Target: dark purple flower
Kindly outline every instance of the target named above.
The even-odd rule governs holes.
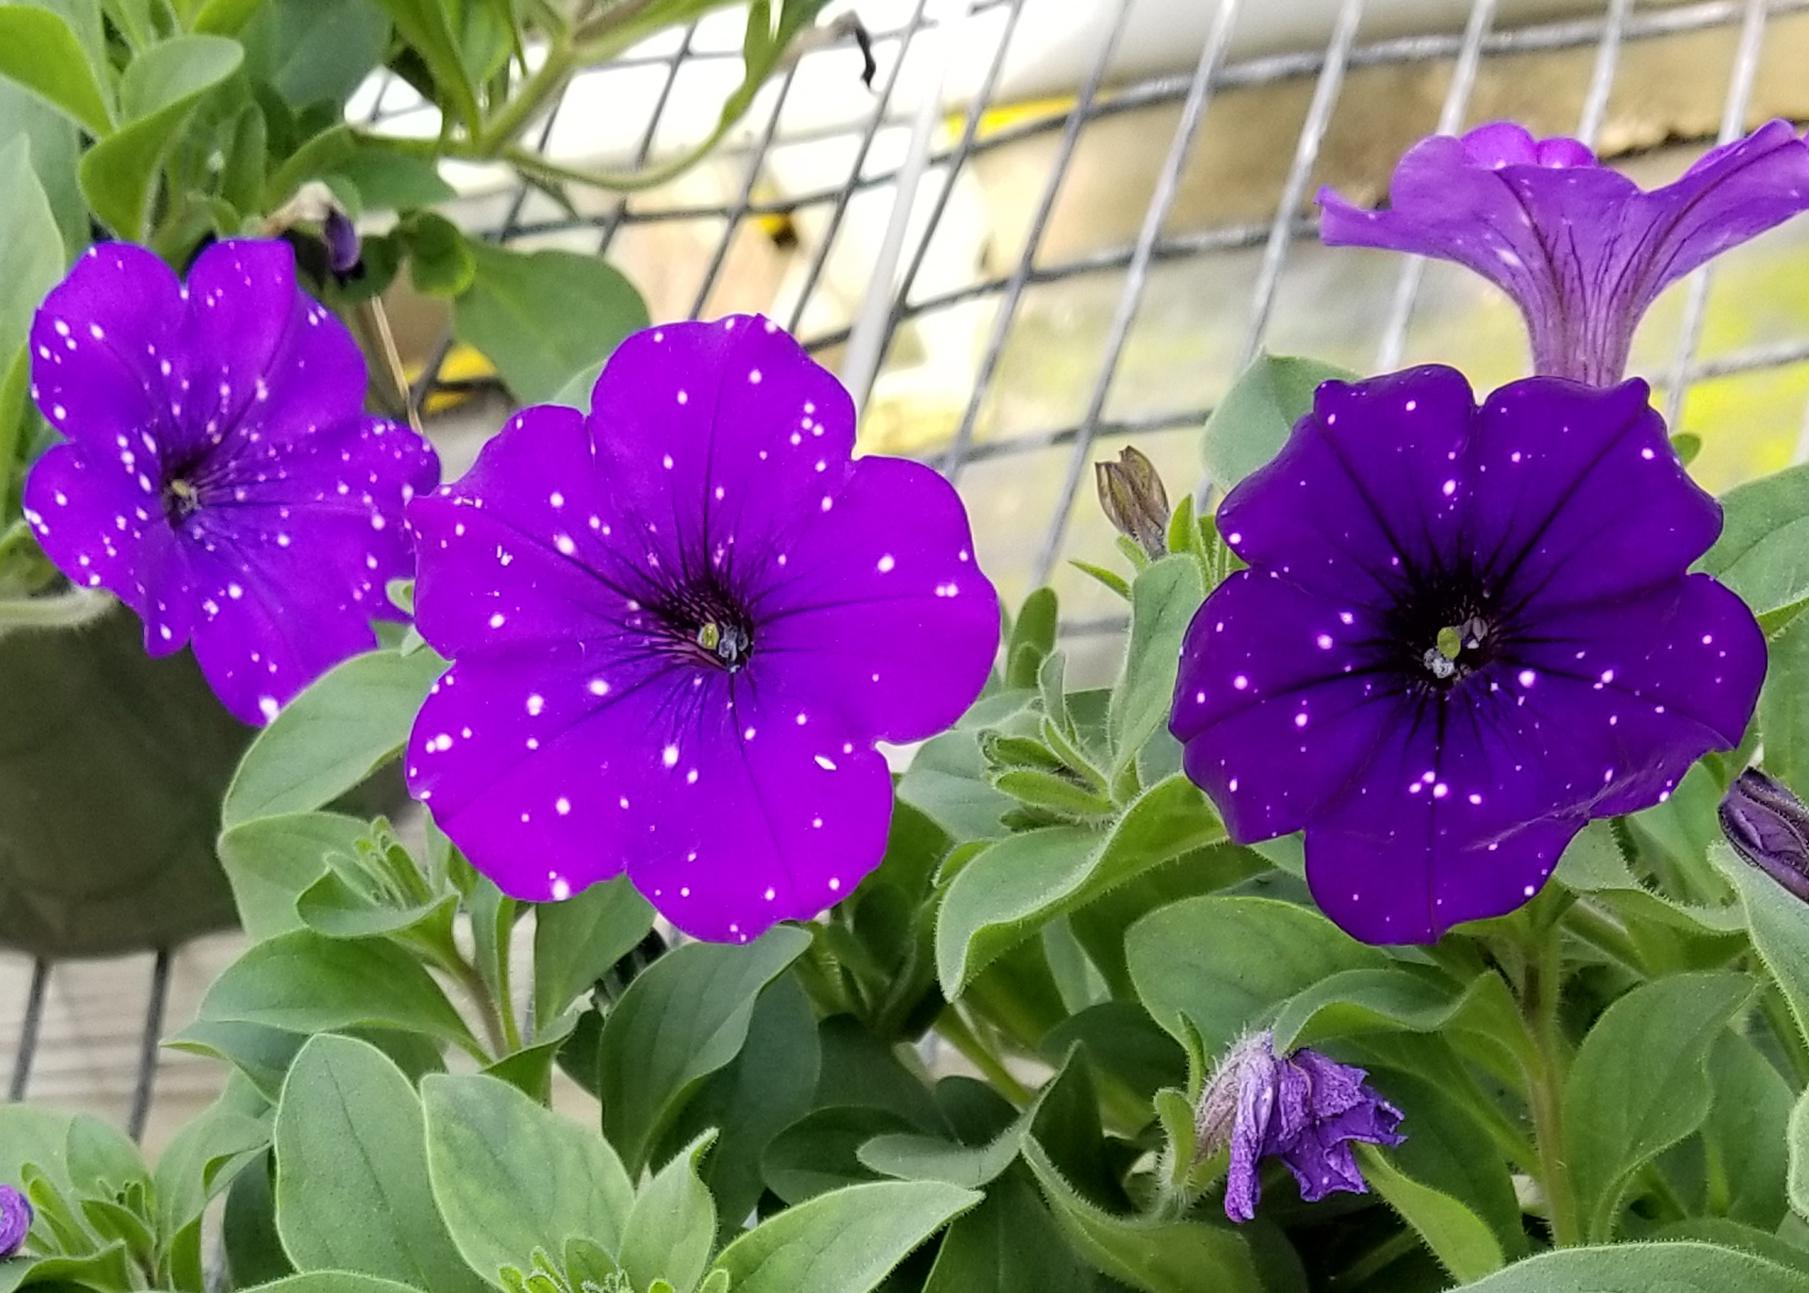
[[[0,1259],[10,1258],[21,1250],[34,1221],[34,1210],[25,1195],[10,1185],[0,1185]]]
[[[1809,901],[1809,808],[1784,785],[1755,768],[1745,770],[1729,788],[1718,810],[1724,833],[1735,851],[1799,898]]]
[[[1623,377],[1633,334],[1644,312],[1667,285],[1717,255],[1809,208],[1809,148],[1786,121],[1774,120],[1745,138],[1706,153],[1675,182],[1647,192],[1623,174],[1599,164],[1585,144],[1567,138],[1535,139],[1517,123],[1492,123],[1458,137],[1433,135],[1404,154],[1392,176],[1389,208],[1371,212],[1354,207],[1327,188],[1320,191],[1325,243],[1385,248],[1454,261],[1481,274],[1512,296],[1530,328],[1535,372],[1609,385]]]
[[[1188,628],[1171,722],[1190,776],[1213,796],[1234,840],[1255,841],[1304,828],[1308,880],[1322,909],[1350,934],[1373,943],[1431,942],[1454,923],[1505,914],[1534,895],[1586,820],[1630,812],[1662,800],[1700,754],[1739,744],[1765,674],[1765,641],[1748,607],[1711,577],[1684,573],[1720,532],[1720,506],[1686,476],[1640,381],[1606,389],[1540,377],[1502,387],[1478,410],[1463,376],[1429,366],[1354,384],[1327,381],[1275,460],[1234,487],[1216,516],[1227,543],[1249,566],[1214,589]]]
[[[998,641],[997,596],[974,562],[967,518],[953,487],[926,466],[884,457],[851,460],[856,412],[841,385],[770,321],[740,316],[646,330],[621,343],[596,382],[591,416],[548,405],[523,410],[485,448],[468,476],[410,507],[421,545],[416,621],[427,640],[454,662],[421,709],[406,756],[409,785],[478,868],[518,899],[556,900],[622,871],[678,928],[702,938],[745,941],[782,919],[811,917],[847,894],[882,856],[892,784],[875,742],[922,739],[955,721],[984,685]]]
[[[1307,1047],[1283,1057],[1274,1053],[1272,1032],[1264,1031],[1244,1037],[1227,1052],[1200,1097],[1196,1120],[1196,1151],[1201,1157],[1229,1148],[1230,1156],[1224,1204],[1228,1218],[1241,1223],[1253,1219],[1261,1195],[1260,1166],[1263,1157],[1278,1157],[1296,1178],[1304,1202],[1315,1202],[1335,1191],[1366,1193],[1368,1188],[1350,1149],[1355,1142],[1395,1146],[1405,1139],[1396,1131],[1403,1115],[1365,1082],[1365,1070],[1345,1065]]]
[[[157,256],[127,243],[90,248],[37,312],[31,332],[32,396],[52,426],[69,438],[35,463],[24,490],[25,513],[49,559],[76,584],[108,588],[143,618],[147,651],[164,656],[192,641],[201,669],[227,709],[246,722],[266,722],[285,701],[333,664],[376,643],[370,620],[393,615],[384,594],[387,580],[410,573],[413,554],[402,505],[439,481],[433,449],[407,428],[362,413],[366,370],[359,350],[337,318],[297,289],[291,249],[279,240],[214,243],[194,262],[185,289]]]
[[[328,209],[323,221],[323,237],[328,253],[329,266],[333,274],[342,280],[351,275],[358,266],[361,254],[360,237],[351,219],[336,206]]]

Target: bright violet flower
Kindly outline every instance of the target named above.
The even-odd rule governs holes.
[[[103,244],[90,249],[45,300],[30,331],[32,396],[50,424],[69,438],[35,463],[24,489],[25,513],[49,559],[77,585],[108,588],[142,617],[148,652],[166,655],[192,641],[201,670],[228,710],[249,723],[267,722],[293,694],[338,661],[376,644],[370,620],[395,616],[384,594],[387,580],[411,573],[413,548],[402,514],[407,498],[438,483],[434,450],[407,428],[362,413],[366,368],[352,337],[333,315],[297,289],[291,249],[278,241],[229,241],[212,245],[195,261],[185,289],[159,258],[131,244]]]
[[[851,461],[856,413],[844,389],[770,321],[741,316],[646,330],[621,344],[596,382],[591,416],[551,405],[524,409],[485,448],[468,476],[410,507],[421,546],[416,623],[427,640],[455,663],[432,690],[417,720],[405,759],[410,787],[477,867],[518,899],[557,900],[622,871],[680,929],[700,938],[745,942],[781,919],[812,917],[847,894],[881,858],[890,814],[891,778],[874,742],[919,740],[951,724],[980,692],[998,645],[997,596],[974,562],[968,520],[954,488],[926,466],[878,456]]]
[[[1304,1201],[1315,1202],[1334,1192],[1366,1193],[1368,1187],[1353,1157],[1353,1142],[1394,1146],[1406,1139],[1396,1131],[1403,1115],[1368,1085],[1364,1069],[1346,1065],[1307,1047],[1283,1057],[1275,1053],[1272,1033],[1264,1031],[1241,1038],[1225,1055],[1201,1095],[1196,1116],[1196,1150],[1202,1157],[1229,1148],[1230,1156],[1224,1204],[1227,1217],[1239,1223],[1252,1220],[1261,1195],[1260,1160],[1277,1156],[1295,1177]]]
[[[1738,745],[1753,710],[1767,661],[1762,633],[1746,605],[1710,577],[1684,573],[1720,532],[1720,507],[1685,475],[1641,381],[1606,389],[1540,377],[1501,388],[1478,411],[1464,377],[1449,368],[1426,367],[1354,384],[1327,381],[1275,460],[1234,487],[1216,516],[1227,543],[1249,566],[1213,590],[1187,630],[1171,722],[1190,776],[1213,796],[1233,838],[1243,843],[1304,829],[1308,880],[1321,909],[1353,936],[1374,943],[1431,942],[1453,923],[1505,914],[1531,898],[1548,877],[1566,843],[1588,819],[1631,812],[1662,800],[1704,751]]]
[[[12,1257],[20,1251],[33,1223],[34,1211],[26,1197],[17,1189],[8,1185],[0,1185],[0,1260]]]
[[[1461,137],[1432,136],[1405,153],[1392,176],[1389,209],[1359,210],[1328,189],[1320,190],[1325,243],[1386,248],[1457,262],[1477,272],[1507,292],[1521,309],[1531,336],[1535,372],[1606,385],[1621,380],[1640,317],[1666,286],[1712,258],[1809,208],[1809,147],[1786,121],[1774,120],[1745,138],[1706,153],[1674,183],[1649,191],[1598,161],[1584,144],[1568,138],[1536,139],[1516,123],[1485,124]]]

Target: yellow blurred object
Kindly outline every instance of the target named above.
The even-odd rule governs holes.
[[[448,354],[439,371],[440,381],[455,381],[494,377],[497,371],[489,360],[471,346],[457,343]],[[423,414],[430,416],[457,408],[471,398],[470,393],[460,390],[445,390],[436,386],[423,403]],[[417,363],[408,369],[408,378],[411,383],[418,380],[422,370]]]

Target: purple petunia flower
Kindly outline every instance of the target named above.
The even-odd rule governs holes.
[[[1719,534],[1720,506],[1686,476],[1640,381],[1602,389],[1557,379],[1530,378],[1497,390],[1479,411],[1460,373],[1431,366],[1354,384],[1327,381],[1275,460],[1233,488],[1216,517],[1227,543],[1249,566],[1214,589],[1188,628],[1171,721],[1190,776],[1213,796],[1234,839],[1244,843],[1304,829],[1308,880],[1321,909],[1352,935],[1373,943],[1431,942],[1454,923],[1507,913],[1535,895],[1573,834],[1589,819],[1631,812],[1662,800],[1700,754],[1739,744],[1766,669],[1765,639],[1747,606],[1712,578],[1684,573]]]
[[[1278,1157],[1297,1180],[1303,1201],[1315,1202],[1335,1191],[1366,1193],[1368,1188],[1350,1149],[1355,1142],[1394,1146],[1405,1140],[1396,1130],[1403,1115],[1367,1084],[1365,1070],[1338,1062],[1307,1047],[1283,1057],[1274,1053],[1272,1032],[1264,1031],[1246,1036],[1231,1047],[1201,1094],[1196,1117],[1196,1153],[1205,1156],[1229,1148],[1230,1157],[1224,1204],[1227,1216],[1238,1223],[1252,1220],[1261,1195],[1260,1164],[1263,1157]]]
[[[21,1250],[33,1223],[34,1211],[26,1196],[12,1186],[0,1184],[0,1260],[14,1256]]]
[[[229,241],[211,245],[194,263],[185,289],[159,258],[134,245],[105,243],[89,250],[39,308],[31,332],[32,396],[51,424],[69,438],[35,463],[24,490],[25,513],[50,560],[77,585],[108,588],[143,618],[147,651],[165,656],[191,641],[203,673],[228,710],[249,723],[268,721],[285,701],[336,662],[376,644],[370,620],[394,616],[384,594],[387,580],[411,573],[413,547],[402,514],[407,499],[438,484],[434,450],[408,428],[363,413],[364,359],[343,324],[297,288],[291,249],[280,241]]]
[[[1517,123],[1492,123],[1460,136],[1432,136],[1405,153],[1392,176],[1389,209],[1359,210],[1328,189],[1320,190],[1325,243],[1384,248],[1459,262],[1508,292],[1522,311],[1531,335],[1535,372],[1606,385],[1623,377],[1631,341],[1642,315],[1666,286],[1712,258],[1809,208],[1809,147],[1786,121],[1774,120],[1745,138],[1707,152],[1674,183],[1649,191],[1599,162],[1584,144],[1568,138],[1536,139]]]
[[[680,929],[702,938],[747,941],[781,919],[811,917],[844,896],[881,858],[891,809],[891,778],[874,742],[923,739],[955,721],[984,685],[1000,634],[997,596],[974,562],[968,521],[954,488],[926,466],[886,457],[851,459],[856,412],[841,385],[770,321],[744,316],[644,330],[620,345],[597,380],[590,417],[552,405],[524,409],[485,448],[468,476],[410,507],[421,545],[416,622],[427,640],[454,661],[421,710],[405,758],[410,787],[478,868],[519,899],[556,900],[622,871]]]

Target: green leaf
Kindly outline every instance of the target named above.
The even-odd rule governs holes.
[[[1408,1112],[1403,1121],[1404,1143],[1364,1156],[1363,1171],[1372,1186],[1412,1226],[1455,1279],[1476,1279],[1527,1253],[1527,1244],[1513,1179],[1502,1155],[1484,1150],[1489,1135],[1462,1094],[1429,1076],[1392,1066],[1371,1066],[1370,1081],[1393,1104]]]
[[[1747,863],[1725,843],[1718,843],[1707,852],[1711,861],[1738,893],[1753,946],[1783,993],[1802,1035],[1809,1038],[1809,928],[1804,904],[1759,869]]]
[[[298,897],[327,871],[326,857],[331,853],[353,854],[358,840],[369,832],[369,822],[337,813],[305,812],[255,818],[222,833],[218,847],[243,927],[253,942],[304,927],[296,908]]]
[[[1612,1235],[1623,1195],[1633,1173],[1648,1160],[1700,1127],[1708,1113],[1712,1091],[1706,1068],[1710,1049],[1732,1015],[1752,996],[1754,982],[1743,974],[1715,973],[1679,975],[1643,984],[1612,1003],[1583,1040],[1564,1088],[1563,1108],[1566,1144],[1587,1233],[1592,1240],[1605,1240]]]
[[[294,1266],[283,1249],[275,1221],[275,1204],[270,1157],[267,1153],[238,1172],[227,1192],[221,1227],[221,1240],[231,1287],[244,1289],[294,1274]]]
[[[44,1255],[23,1255],[0,1263],[0,1293],[13,1293],[14,1289],[29,1288],[48,1290],[109,1289],[124,1286],[118,1283],[125,1266],[123,1245],[115,1243],[95,1252],[77,1255],[48,1254]]]
[[[1053,651],[1058,625],[1058,598],[1052,589],[1044,587],[1032,591],[1024,600],[1005,644],[1006,675],[1004,684],[1009,688],[1031,688],[1037,685],[1039,670],[1044,659]]]
[[[820,1072],[822,1055],[815,1015],[795,973],[777,979],[758,997],[742,1051],[730,1065],[707,1078],[676,1120],[672,1131],[686,1144],[711,1127],[719,1131],[718,1141],[701,1166],[703,1178],[716,1203],[722,1225],[736,1227],[752,1212],[763,1190],[761,1161],[776,1135],[809,1112]]]
[[[714,1202],[698,1173],[698,1165],[715,1138],[707,1132],[670,1160],[637,1196],[624,1229],[618,1263],[636,1289],[663,1277],[676,1293],[691,1293],[705,1272],[715,1243],[717,1219]]]
[[[106,92],[96,78],[96,71],[75,32],[60,14],[36,5],[0,4],[0,74],[30,89],[97,138],[106,136],[114,128]]]
[[[1666,1242],[1569,1249],[1544,1253],[1461,1288],[1461,1293],[1731,1293],[1809,1293],[1809,1275],[1747,1252],[1698,1242]]]
[[[243,56],[237,41],[210,35],[181,35],[146,48],[127,66],[120,85],[120,117],[125,124],[90,148],[79,165],[79,183],[96,217],[122,238],[141,239],[148,232],[154,183],[168,150],[202,96],[237,72]]]
[[[240,36],[246,50],[246,71],[253,80],[268,84],[289,107],[299,110],[321,103],[342,105],[382,60],[392,32],[390,18],[374,0],[263,0]]]
[[[652,926],[653,910],[624,876],[592,886],[565,901],[540,905],[535,910],[533,1018],[552,1021],[639,942]]]
[[[506,1266],[529,1270],[535,1250],[562,1254],[568,1238],[581,1235],[611,1252],[619,1251],[624,1227],[633,1205],[633,1187],[620,1161],[595,1131],[557,1115],[506,1083],[480,1075],[434,1075],[422,1080],[429,1175],[445,1223],[469,1266],[503,1288],[498,1273]]]
[[[1261,1293],[1262,1284],[1249,1248],[1241,1236],[1228,1227],[1196,1221],[1163,1221],[1111,1215],[1079,1196],[1034,1140],[1024,1146],[1024,1154],[1062,1231],[1076,1250],[1098,1271],[1145,1293],[1196,1293],[1209,1288],[1215,1293]]]
[[[1036,1191],[1018,1171],[1005,1175],[988,1189],[985,1201],[950,1225],[922,1293],[1084,1293],[1093,1293],[1096,1283],[1088,1268],[1078,1261]]]
[[[275,1127],[277,1225],[288,1256],[300,1270],[354,1270],[441,1292],[482,1290],[486,1285],[466,1266],[440,1218],[429,1186],[421,1104],[405,1075],[375,1047],[349,1038],[326,1035],[310,1039],[292,1064],[278,1108]]]
[[[1399,965],[1387,968],[1355,969],[1334,974],[1291,998],[1273,1023],[1277,1051],[1286,1051],[1332,1038],[1374,1031],[1400,1030],[1423,1033],[1468,1032],[1500,1048],[1510,1065],[1530,1058],[1517,1008],[1501,977],[1489,970],[1481,973],[1460,991],[1445,976]]]
[[[1111,697],[1108,728],[1114,760],[1114,775],[1132,763],[1149,738],[1166,724],[1172,703],[1183,635],[1205,596],[1199,564],[1190,554],[1164,556],[1138,575],[1132,585],[1132,623],[1123,673]]]
[[[1743,484],[1722,495],[1723,527],[1718,540],[1696,567],[1713,575],[1742,597],[1756,615],[1765,615],[1809,597],[1809,464],[1802,464]]]
[[[754,942],[741,946],[690,942],[668,952],[634,980],[605,1021],[599,1051],[599,1075],[604,1131],[633,1173],[645,1165],[655,1141],[703,1079],[730,1063],[742,1049],[757,996],[811,943],[809,932],[781,925]]]
[[[160,1155],[153,1175],[156,1230],[166,1249],[159,1264],[160,1273],[180,1287],[201,1287],[200,1223],[210,1201],[248,1164],[259,1162],[271,1143],[271,1129],[265,1121],[233,1108],[230,1085],[227,1093],[177,1132]]]
[[[320,808],[352,788],[400,752],[428,689],[445,668],[445,662],[429,650],[406,655],[379,649],[345,660],[313,683],[283,709],[250,745],[228,790],[221,812],[225,829],[256,819]]]
[[[440,93],[442,101],[469,134],[476,135],[480,129],[481,115],[475,89],[462,56],[458,35],[452,26],[451,7],[443,0],[378,0],[393,18],[397,32],[425,63]]]
[[[354,939],[394,935],[417,929],[436,932],[449,941],[458,902],[457,894],[448,893],[435,900],[403,906],[394,906],[371,899],[338,873],[330,871],[313,882],[297,899],[296,910],[305,927],[330,938]]]
[[[1700,1200],[1692,1200],[1690,1210],[1719,1214],[1773,1233],[1789,1211],[1786,1186],[1790,1155],[1787,1137],[1778,1134],[1791,1118],[1794,1091],[1754,1042],[1730,1030],[1722,1033],[1710,1055],[1709,1071],[1714,1093],[1708,1118],[1700,1131],[1707,1183]]]
[[[272,1283],[259,1286],[258,1293],[420,1293],[408,1286],[377,1277],[345,1271],[299,1273]]]
[[[1225,492],[1276,456],[1295,423],[1311,411],[1314,390],[1325,380],[1354,380],[1353,373],[1309,359],[1259,354],[1223,397],[1208,419],[1203,432],[1202,452],[1209,479],[1214,487]]]
[[[1758,724],[1763,740],[1765,769],[1788,784],[1801,796],[1809,796],[1809,614],[1798,616],[1771,638],[1769,645],[1769,666],[1758,708]],[[1804,522],[1809,535],[1809,521]]]
[[[761,1163],[763,1183],[780,1199],[792,1205],[845,1186],[873,1180],[878,1174],[859,1160],[859,1149],[879,1135],[910,1132],[916,1124],[891,1109],[869,1106],[828,1105],[816,1108],[781,1131],[769,1142]]]
[[[416,1031],[477,1051],[476,1041],[439,986],[415,958],[384,940],[340,940],[298,929],[253,946],[219,975],[204,997],[198,1014],[203,1021],[241,1021],[301,1033],[323,1032],[361,1025]]]
[[[357,151],[338,165],[332,176],[351,182],[357,190],[363,211],[411,210],[454,200],[457,191],[442,178],[433,160],[368,144],[361,144]],[[418,262],[414,272],[419,275]]]
[[[1010,835],[986,848],[963,867],[948,888],[936,920],[937,970],[946,996],[953,1001],[984,968],[1058,916],[1078,908],[1149,869],[1224,838],[1224,829],[1200,789],[1178,774],[1141,793],[1109,832],[1059,826]]]
[[[1265,1019],[1295,995],[1337,971],[1383,967],[1387,960],[1379,950],[1356,942],[1315,911],[1268,898],[1204,895],[1159,908],[1130,928],[1126,941],[1129,970],[1140,1000],[1162,1027],[1191,1049],[1191,1036],[1197,1036],[1209,1059],[1219,1053],[1249,1027]]]
[[[606,358],[623,338],[649,324],[645,303],[625,277],[596,257],[551,250],[524,254],[486,245],[473,245],[477,273],[468,290],[454,304],[454,328],[458,338],[488,356],[517,400],[530,404],[551,399],[576,373]]]
[[[1787,1194],[1791,1208],[1801,1217],[1809,1217],[1809,1089],[1798,1096],[1791,1110],[1786,1133],[1789,1157],[1787,1181]]]
[[[728,1273],[734,1293],[797,1293],[801,1290],[832,1290],[836,1293],[870,1293],[907,1255],[943,1225],[981,1201],[981,1195],[938,1182],[883,1182],[858,1185],[820,1194],[765,1221],[730,1244],[718,1258],[715,1269]]]
[[[430,212],[415,212],[398,227],[407,245],[413,287],[423,294],[455,298],[472,287],[478,270],[477,250],[479,245],[466,237],[449,219]]]
[[[1385,1153],[1366,1143],[1356,1146],[1360,1166],[1367,1182],[1416,1231],[1454,1279],[1474,1280],[1499,1269],[1506,1263],[1499,1243],[1486,1223],[1459,1200],[1420,1183],[1394,1169]]]
[[[32,164],[29,136],[19,133],[0,146],[0,365],[8,364],[24,345],[34,313],[46,293],[61,279],[65,261],[64,247],[53,212]],[[0,64],[6,58],[4,32],[0,29]],[[4,479],[6,468],[0,466],[0,480]],[[10,415],[0,408],[0,419]],[[0,7],[0,20],[8,11]]]

